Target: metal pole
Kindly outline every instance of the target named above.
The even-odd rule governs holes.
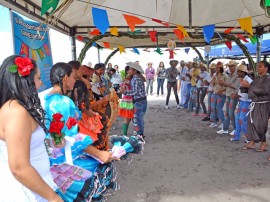
[[[98,55],[98,63],[100,63],[100,49],[99,45],[97,45]]]
[[[71,34],[70,38],[71,42],[71,46],[72,60],[77,60],[76,53],[76,42],[75,33],[75,29],[73,26],[71,29]]]
[[[260,35],[256,36],[258,37],[257,48],[257,65],[261,60],[261,44]]]

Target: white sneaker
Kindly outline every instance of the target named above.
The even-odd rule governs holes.
[[[219,134],[228,134],[229,133],[228,130],[224,130],[222,129],[216,132]]]
[[[211,123],[209,126],[210,128],[214,128],[218,126],[218,124],[216,123]]]
[[[224,128],[223,127],[223,123],[222,123],[217,127],[220,129]]]
[[[230,136],[234,136],[235,130],[234,130],[228,134],[232,135]]]
[[[168,105],[165,105],[165,109],[169,109]]]
[[[177,108],[178,109],[182,108],[181,107],[178,103]]]

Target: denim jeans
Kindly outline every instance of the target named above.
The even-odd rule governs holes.
[[[213,93],[214,92],[208,92],[208,106],[207,117],[211,118],[210,117],[211,111],[211,100]]]
[[[197,90],[196,86],[191,86],[190,91],[190,97],[189,101],[188,106],[189,111],[193,111],[193,108],[197,107],[196,106],[197,94]]]
[[[207,89],[206,87],[200,87],[202,88],[197,88],[197,99],[196,114],[200,113],[199,112],[201,106],[203,110],[204,115],[205,114],[207,113],[205,102],[204,104],[204,99],[206,95]]]
[[[233,99],[229,96],[227,96],[226,101],[226,114],[225,118],[226,116],[223,126],[223,130],[228,130],[230,124],[230,120],[232,122],[232,126],[234,131],[236,127],[235,124],[235,110],[238,103],[238,98]]]
[[[146,79],[146,92],[148,95],[149,88],[150,86],[150,94],[154,93],[153,92],[153,84],[154,80],[152,79]]]
[[[226,96],[224,95],[212,94],[211,101],[211,113],[210,118],[211,122],[215,122],[216,124],[217,120],[215,119],[219,118],[219,120],[223,123],[225,119],[223,109],[224,103],[225,105]],[[219,117],[216,117],[216,113],[217,115]]]
[[[144,133],[144,116],[146,112],[147,108],[147,102],[148,101],[144,100],[142,101],[141,101],[134,103],[134,117],[133,119],[134,129],[137,133],[139,135],[143,135]]]
[[[186,110],[188,107],[189,100],[190,98],[190,94],[191,84],[189,84],[191,83],[187,84],[186,98],[186,100],[184,104],[183,105]]]
[[[159,91],[161,88],[161,93],[163,96],[164,92],[164,89],[163,89],[165,78],[158,78],[157,81],[157,95],[159,95]]]

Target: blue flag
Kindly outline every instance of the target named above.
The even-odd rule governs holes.
[[[186,55],[187,53],[188,55],[190,48],[185,48]]]
[[[140,53],[138,49],[137,48],[133,48],[133,51],[137,54],[139,55]]]
[[[110,26],[108,18],[107,11],[105,10],[92,7],[92,15],[94,24],[99,30],[102,34],[105,34],[106,31],[109,27]]]
[[[213,24],[211,25],[203,26],[204,38],[208,45],[209,43],[210,45],[210,42],[212,38],[214,35],[215,25]]]

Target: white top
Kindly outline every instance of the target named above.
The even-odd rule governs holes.
[[[211,77],[211,75],[210,73],[207,80],[210,84],[209,84],[208,88],[208,92],[213,92],[213,84],[210,83],[211,82],[216,74],[215,72]]]
[[[179,74],[178,79],[182,81],[180,82],[186,83],[190,83],[190,78],[186,76],[186,73],[190,72],[189,71],[189,70],[185,65],[184,67],[180,67],[179,72]]]
[[[116,72],[116,73],[113,74],[110,81],[113,83],[111,84],[122,84],[122,79],[120,74]]]
[[[241,93],[240,89],[239,88],[238,95],[241,97],[239,99],[243,101],[250,101],[250,102],[253,100],[249,99],[248,98],[248,93]],[[242,79],[248,82],[250,84],[254,81],[247,75]],[[240,86],[241,88],[241,83]]]
[[[208,81],[209,77],[209,73],[206,71],[202,72],[200,72],[199,77],[200,77],[204,80],[203,81],[200,79],[198,80],[196,86],[197,88],[204,87],[208,87],[205,83],[204,81]]]
[[[48,201],[39,195],[33,192],[24,186],[18,181],[14,177],[11,172],[8,163],[8,154],[6,144],[4,141],[0,140],[0,201],[3,202],[43,202]],[[50,170],[50,166],[49,159],[45,146],[44,142],[45,134],[44,130],[39,126],[34,132],[31,137],[30,152],[30,160],[31,164],[36,170],[43,179],[54,191],[57,187],[53,180]]]

